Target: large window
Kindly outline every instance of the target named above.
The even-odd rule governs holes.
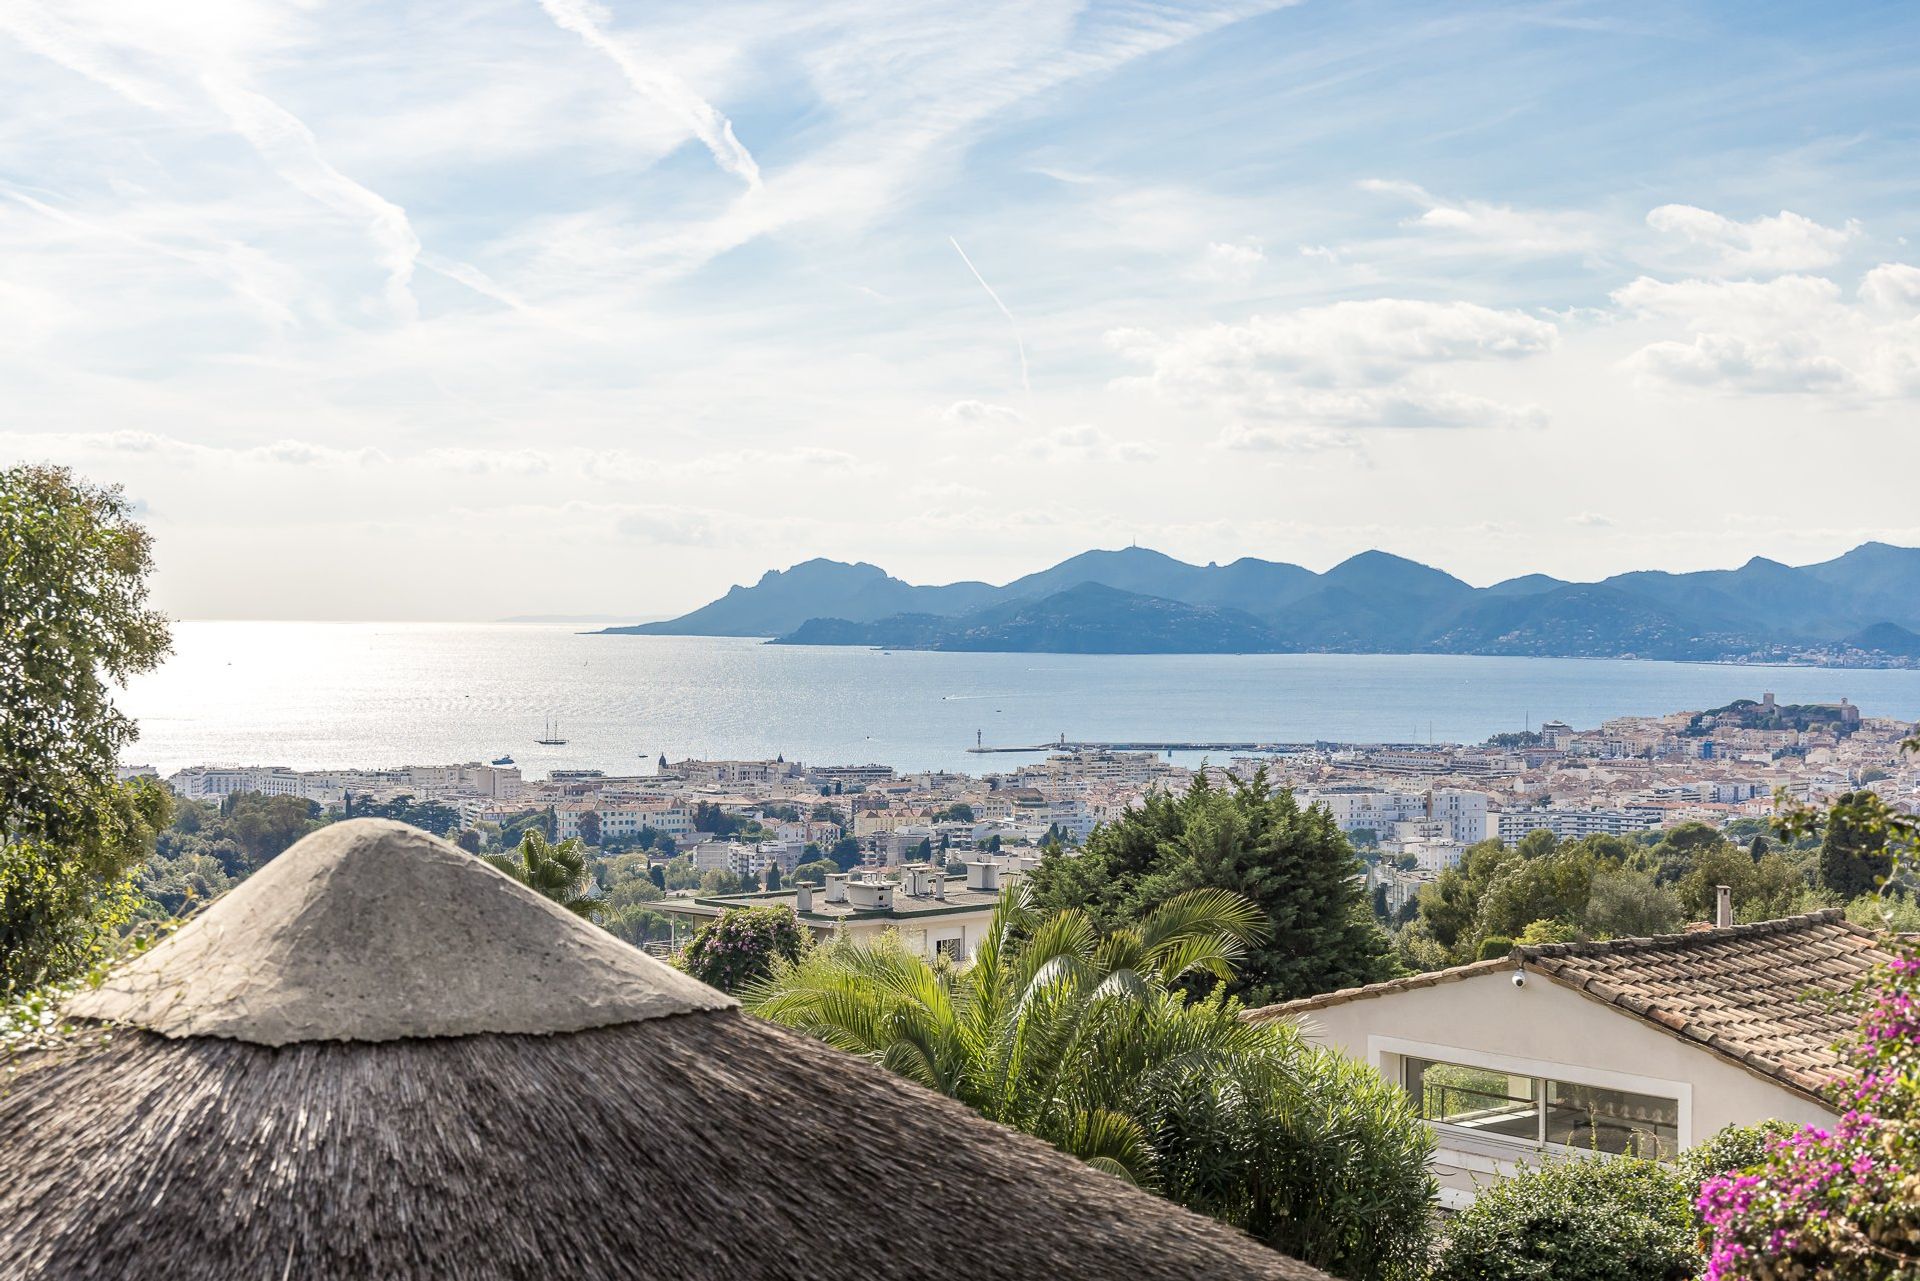
[[[1614,1154],[1628,1154],[1665,1159],[1677,1154],[1679,1143],[1679,1102],[1675,1099],[1412,1057],[1404,1058],[1404,1083],[1423,1118],[1437,1123],[1518,1141]]]

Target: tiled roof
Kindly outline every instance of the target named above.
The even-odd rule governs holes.
[[[1837,908],[1778,920],[1649,938],[1517,947],[1506,957],[1329,993],[1248,1012],[1254,1020],[1292,1016],[1335,1005],[1521,967],[1544,976],[1815,1099],[1846,1067],[1833,1046],[1855,1025],[1855,1016],[1839,1001],[1880,962],[1890,959],[1873,932],[1849,923]]]
[[[1808,1095],[1816,1096],[1846,1068],[1833,1046],[1855,1026],[1858,1017],[1841,1000],[1880,962],[1890,959],[1872,931],[1848,923],[1838,908],[1806,915],[1658,938],[1553,945],[1516,949],[1526,967]]]

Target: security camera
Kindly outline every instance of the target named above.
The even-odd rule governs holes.
[[[1511,980],[1514,987],[1519,988],[1525,988],[1527,981],[1526,975],[1524,971],[1516,971],[1513,975]]]

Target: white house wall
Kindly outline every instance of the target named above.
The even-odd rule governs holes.
[[[1725,1125],[1777,1118],[1798,1124],[1828,1124],[1835,1112],[1538,974],[1528,974],[1525,987],[1515,987],[1509,970],[1324,1007],[1305,1015],[1307,1036],[1377,1068],[1391,1081],[1401,1081],[1400,1058],[1413,1055],[1682,1098],[1681,1146],[1703,1143]],[[1538,1160],[1524,1146],[1440,1129],[1435,1165],[1446,1202],[1458,1205],[1492,1177],[1511,1172],[1516,1158]]]

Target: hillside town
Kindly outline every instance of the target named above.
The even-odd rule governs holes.
[[[1855,704],[1786,705],[1767,694],[1714,709],[1620,718],[1580,729],[1559,720],[1477,745],[1315,743],[1188,768],[1151,751],[1070,749],[994,773],[903,772],[882,764],[807,764],[797,760],[658,760],[651,773],[615,777],[596,770],[557,770],[545,779],[526,779],[516,765],[500,763],[304,771],[267,766],[193,766],[166,780],[183,800],[212,800],[243,793],[300,798],[332,811],[405,799],[447,807],[461,831],[550,810],[553,838],[611,852],[638,850],[689,858],[694,873],[726,872],[742,890],[790,882],[801,864],[829,859],[839,868],[818,897],[790,884],[777,894],[826,923],[870,882],[885,882],[886,910],[867,914],[898,923],[920,907],[953,916],[971,896],[983,920],[1005,876],[1017,877],[1050,841],[1071,848],[1155,791],[1183,791],[1200,771],[1220,785],[1264,771],[1269,784],[1291,788],[1302,805],[1323,805],[1367,860],[1369,887],[1388,911],[1398,911],[1475,844],[1495,838],[1509,845],[1538,830],[1569,840],[1597,834],[1631,835],[1700,822],[1717,828],[1770,816],[1781,798],[1809,804],[1865,788],[1903,811],[1920,802],[1920,763],[1900,749],[1913,724],[1863,713]],[[667,910],[704,918],[719,914],[720,904],[668,901]],[[912,869],[942,866],[969,885],[949,894],[945,876],[919,876]],[[941,934],[926,941],[928,951],[955,944]]]

